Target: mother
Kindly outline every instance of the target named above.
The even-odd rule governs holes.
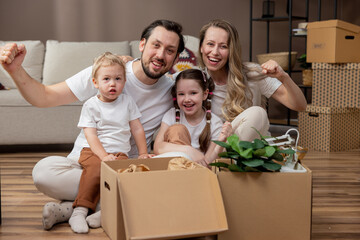
[[[301,90],[290,77],[275,61],[271,60],[261,65],[254,63],[243,63],[241,59],[241,49],[238,32],[235,27],[226,21],[217,19],[211,21],[202,27],[200,31],[199,57],[200,65],[212,79],[215,85],[211,102],[211,111],[221,118],[222,120],[231,122],[234,133],[238,135],[241,140],[247,141],[251,141],[258,137],[257,133],[252,127],[256,128],[262,135],[268,135],[269,125],[268,117],[264,107],[266,98],[273,98],[287,107],[296,111],[304,111],[306,108],[306,100]],[[209,159],[204,159],[205,156],[195,148],[184,147],[184,153],[175,153],[171,152],[172,148],[162,148],[161,151],[155,146],[154,153],[160,153],[160,156],[171,156],[174,154],[180,154],[200,163],[209,162]]]
[[[243,140],[252,141],[258,135],[251,127],[258,129],[263,135],[267,134],[269,127],[268,117],[265,110],[259,106],[264,106],[264,96],[268,98],[273,98],[287,107],[296,111],[304,111],[306,108],[306,100],[301,90],[290,77],[276,62],[271,60],[260,66],[254,63],[243,63],[241,59],[241,49],[238,32],[235,27],[228,22],[223,20],[212,20],[208,24],[204,25],[200,31],[200,35],[199,56],[200,64],[214,81],[215,85],[214,95],[212,99],[212,111],[224,120],[231,121],[236,134]]]

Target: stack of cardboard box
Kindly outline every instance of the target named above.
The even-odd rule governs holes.
[[[306,111],[299,114],[300,145],[308,148],[311,150],[326,151],[326,152],[356,149],[360,147],[360,26],[352,24],[339,20],[330,20],[326,21],[313,22],[308,24],[307,53],[307,61],[312,62],[313,74],[313,88],[312,105],[308,105]]]

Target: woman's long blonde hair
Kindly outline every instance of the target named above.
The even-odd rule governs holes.
[[[225,100],[222,107],[222,112],[226,120],[231,121],[238,115],[247,108],[252,105],[252,95],[251,91],[247,87],[247,81],[244,74],[244,67],[241,58],[241,47],[238,33],[235,27],[228,22],[220,19],[216,19],[211,21],[207,24],[202,27],[199,38],[200,40],[199,46],[199,50],[200,50],[203,43],[206,32],[210,27],[215,27],[223,29],[227,32],[229,37],[228,41],[229,51],[229,56],[228,61],[226,65],[228,72],[227,91]],[[199,52],[200,55],[199,60],[200,66],[204,68],[205,66],[200,51]]]

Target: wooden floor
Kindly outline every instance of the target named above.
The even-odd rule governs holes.
[[[303,161],[313,172],[313,195],[312,240],[334,239],[345,240],[360,240],[360,150],[345,152],[331,153],[309,152]],[[31,173],[34,164],[40,159],[50,155],[67,155],[66,152],[33,152],[29,153],[0,153],[2,224],[0,228],[0,239],[85,239],[89,240],[96,239],[109,239],[102,229],[91,229],[89,234],[82,235],[73,233],[67,223],[58,224],[50,231],[43,231],[41,220],[42,208],[45,203],[52,200],[36,190],[32,182]]]

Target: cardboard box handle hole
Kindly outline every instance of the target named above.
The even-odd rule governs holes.
[[[319,117],[319,114],[318,113],[310,112],[309,111],[309,116],[312,117]]]
[[[352,40],[356,37],[348,35],[344,37],[346,38],[344,39],[351,40]]]
[[[105,181],[104,184],[105,188],[109,190],[110,192],[110,187],[108,183]]]

